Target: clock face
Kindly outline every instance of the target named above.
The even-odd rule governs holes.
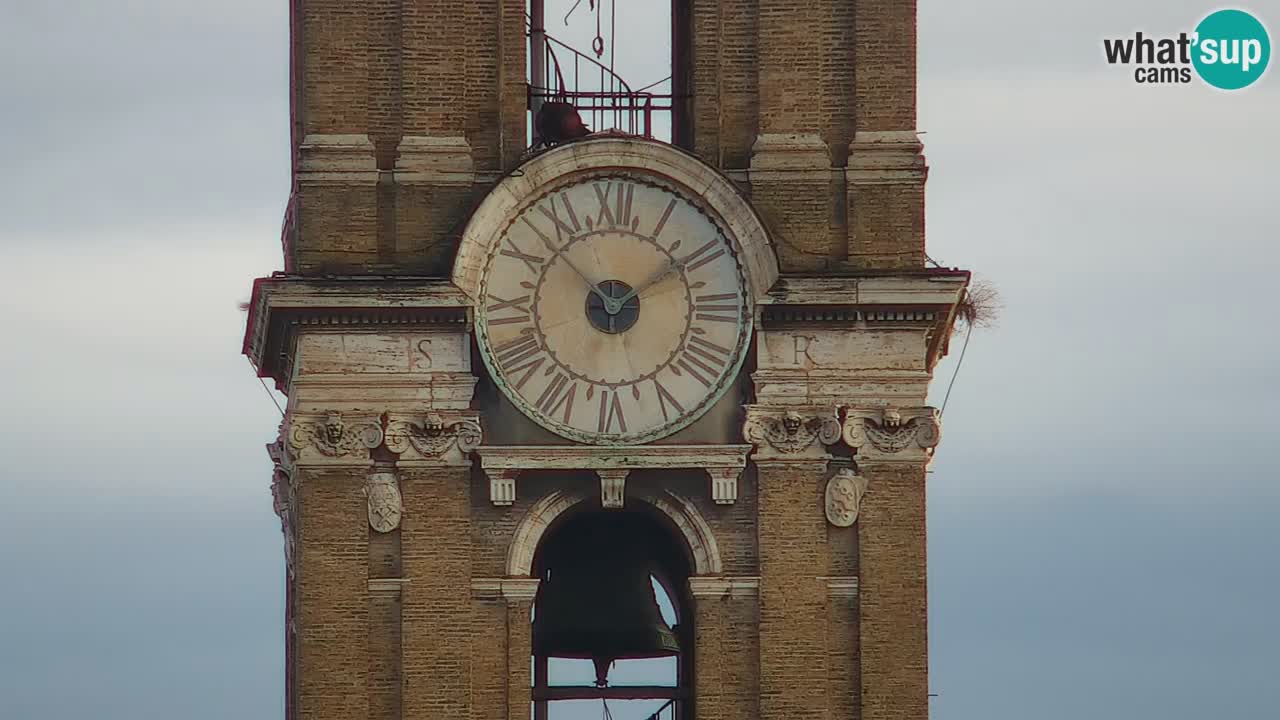
[[[645,442],[677,431],[704,413],[731,385],[743,361],[751,325],[747,288],[735,247],[701,203],[661,179],[636,173],[603,173],[566,178],[521,207],[500,232],[484,271],[476,311],[478,341],[485,363],[504,392],[530,419],[563,436],[584,442],[618,444]]]

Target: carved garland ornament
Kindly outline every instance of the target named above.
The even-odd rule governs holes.
[[[834,474],[828,482],[825,493],[825,510],[828,521],[835,527],[850,527],[857,521],[861,501],[868,487],[867,479],[848,468],[843,468]]]
[[[841,433],[840,424],[834,416],[813,415],[805,417],[794,411],[788,411],[781,415],[750,415],[744,426],[744,434],[747,440],[762,450],[767,446],[778,453],[786,455],[799,454],[818,444],[818,451],[822,450],[821,446],[832,444],[839,440]]]
[[[914,448],[928,450],[936,447],[940,440],[941,428],[936,408],[920,408],[919,415],[903,423],[901,411],[893,408],[885,408],[879,411],[850,409],[843,427],[843,438],[849,446],[860,453],[866,448],[875,450],[877,454],[896,455]]]
[[[383,431],[376,421],[363,419],[352,424],[345,423],[340,412],[330,412],[323,423],[294,420],[291,424],[289,439],[290,449],[298,456],[313,450],[326,457],[339,458],[367,459],[370,451],[383,443]]]
[[[411,420],[395,419],[388,422],[385,441],[387,449],[394,453],[403,454],[411,449],[424,458],[434,459],[441,458],[454,449],[464,455],[476,449],[481,444],[482,432],[479,423],[471,418],[463,418],[450,422],[437,413],[430,413],[418,424]]]

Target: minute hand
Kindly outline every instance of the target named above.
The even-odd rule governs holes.
[[[594,293],[604,304],[608,312],[609,303],[613,302],[598,287],[596,283],[586,276],[568,257],[563,251],[563,248],[558,248],[551,242],[549,238],[543,237],[544,245],[555,255],[560,257],[565,263],[569,267],[586,283],[592,293]]]
[[[683,263],[673,260],[664,270],[641,284],[620,298],[606,302],[606,310],[613,314],[619,311],[626,302],[664,279],[670,275],[683,269]]]

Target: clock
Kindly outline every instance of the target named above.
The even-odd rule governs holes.
[[[688,189],[658,174],[637,169],[573,173],[548,183],[504,218],[481,270],[475,313],[479,351],[498,388],[529,418],[561,436],[582,442],[615,445],[642,443],[674,433],[705,413],[733,383],[743,363],[752,324],[751,297],[738,248],[717,214]]]

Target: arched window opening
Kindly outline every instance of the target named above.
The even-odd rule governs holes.
[[[575,513],[552,526],[538,548],[534,569],[541,582],[533,613],[533,720],[579,719],[584,717],[653,718],[657,720],[675,720],[689,717],[686,699],[690,682],[693,634],[686,588],[691,565],[685,551],[661,520],[641,510],[621,512],[596,510]]]
[[[671,142],[686,148],[691,145],[687,120],[688,68],[687,0],[673,0],[665,13],[660,4],[629,0],[527,0],[529,116],[530,144],[539,149],[594,132],[610,130]]]

